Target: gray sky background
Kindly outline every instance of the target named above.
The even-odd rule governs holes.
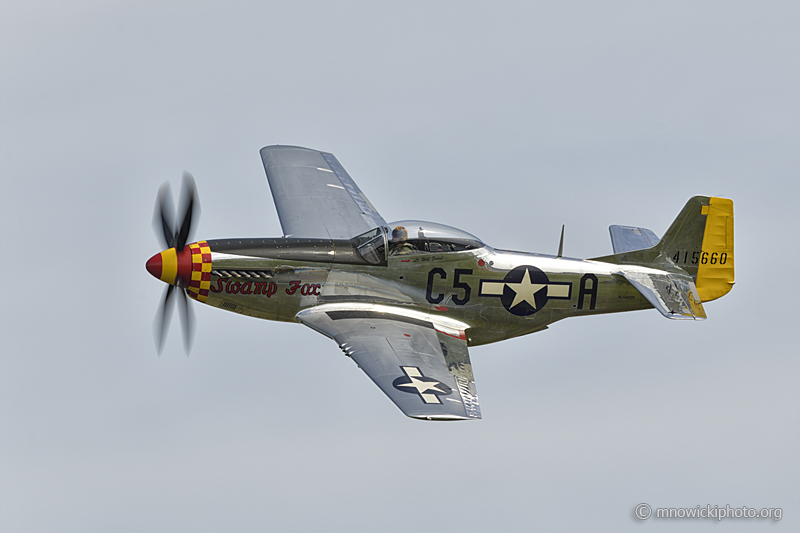
[[[784,508],[774,531],[800,530],[800,374],[796,277],[800,189],[800,8],[797,2],[291,2],[4,2],[0,3],[0,178],[4,280],[0,306],[0,528],[3,532],[212,531],[557,531],[755,531],[763,521],[637,521],[632,510],[641,501],[655,507],[736,506]],[[160,249],[150,225],[157,188],[168,180],[176,190],[183,169],[195,174],[203,208],[195,239],[282,235],[257,150],[268,144],[293,144],[333,152],[387,220],[418,218],[461,227],[496,247],[553,253],[566,223],[565,254],[585,258],[610,253],[609,224],[634,224],[662,234],[691,195],[729,196],[735,201],[737,285],[727,297],[706,306],[710,320],[694,323],[669,321],[652,311],[562,321],[542,333],[471,350],[484,420],[465,423],[428,423],[407,419],[331,341],[300,325],[260,321],[196,304],[197,333],[191,358],[184,357],[177,319],[159,359],[150,329],[164,286],[145,271],[144,262]]]

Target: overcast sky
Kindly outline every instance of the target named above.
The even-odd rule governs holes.
[[[797,288],[800,170],[800,7],[797,2],[40,2],[3,0],[0,5],[0,210],[5,278],[0,303],[0,530],[4,532],[277,531],[755,531],[761,520],[638,521],[632,512],[639,502],[656,507],[782,507],[775,531],[800,531],[800,375]],[[194,303],[198,331],[190,358],[184,356],[177,319],[158,358],[151,328],[164,286],[145,271],[144,262],[161,248],[150,226],[156,191],[167,180],[177,189],[184,169],[195,174],[202,207],[196,239],[281,236],[281,230],[257,150],[269,144],[292,144],[333,152],[387,221],[418,218],[460,227],[495,247],[554,253],[565,223],[565,255],[588,258],[610,253],[609,224],[632,224],[663,234],[689,197],[699,194],[733,198],[736,212],[736,286],[727,297],[706,305],[707,322],[668,321],[654,310],[562,321],[544,332],[470,350],[484,420],[460,423],[428,423],[406,418],[332,341],[301,325],[256,320]]]

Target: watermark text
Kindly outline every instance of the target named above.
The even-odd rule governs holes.
[[[638,519],[646,520],[652,517],[658,519],[713,519],[719,521],[726,519],[771,519],[779,522],[782,518],[782,508],[763,508],[759,509],[745,506],[738,507],[711,505],[683,508],[677,507],[653,509],[648,503],[641,503],[635,507],[634,514]]]

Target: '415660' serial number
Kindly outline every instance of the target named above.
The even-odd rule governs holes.
[[[677,264],[691,264],[695,265],[700,264],[718,264],[723,265],[727,263],[728,255],[726,252],[715,252],[695,251],[691,253],[687,251],[678,251],[672,257],[672,261]]]

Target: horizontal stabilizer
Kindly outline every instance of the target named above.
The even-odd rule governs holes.
[[[611,237],[613,250],[615,254],[623,253],[651,248],[657,244],[660,240],[652,230],[637,227],[618,225],[611,225],[609,229]]]
[[[688,319],[703,320],[707,318],[696,288],[689,274],[683,274],[663,272],[650,272],[622,271],[618,272],[628,281],[665,317],[673,319]]]

